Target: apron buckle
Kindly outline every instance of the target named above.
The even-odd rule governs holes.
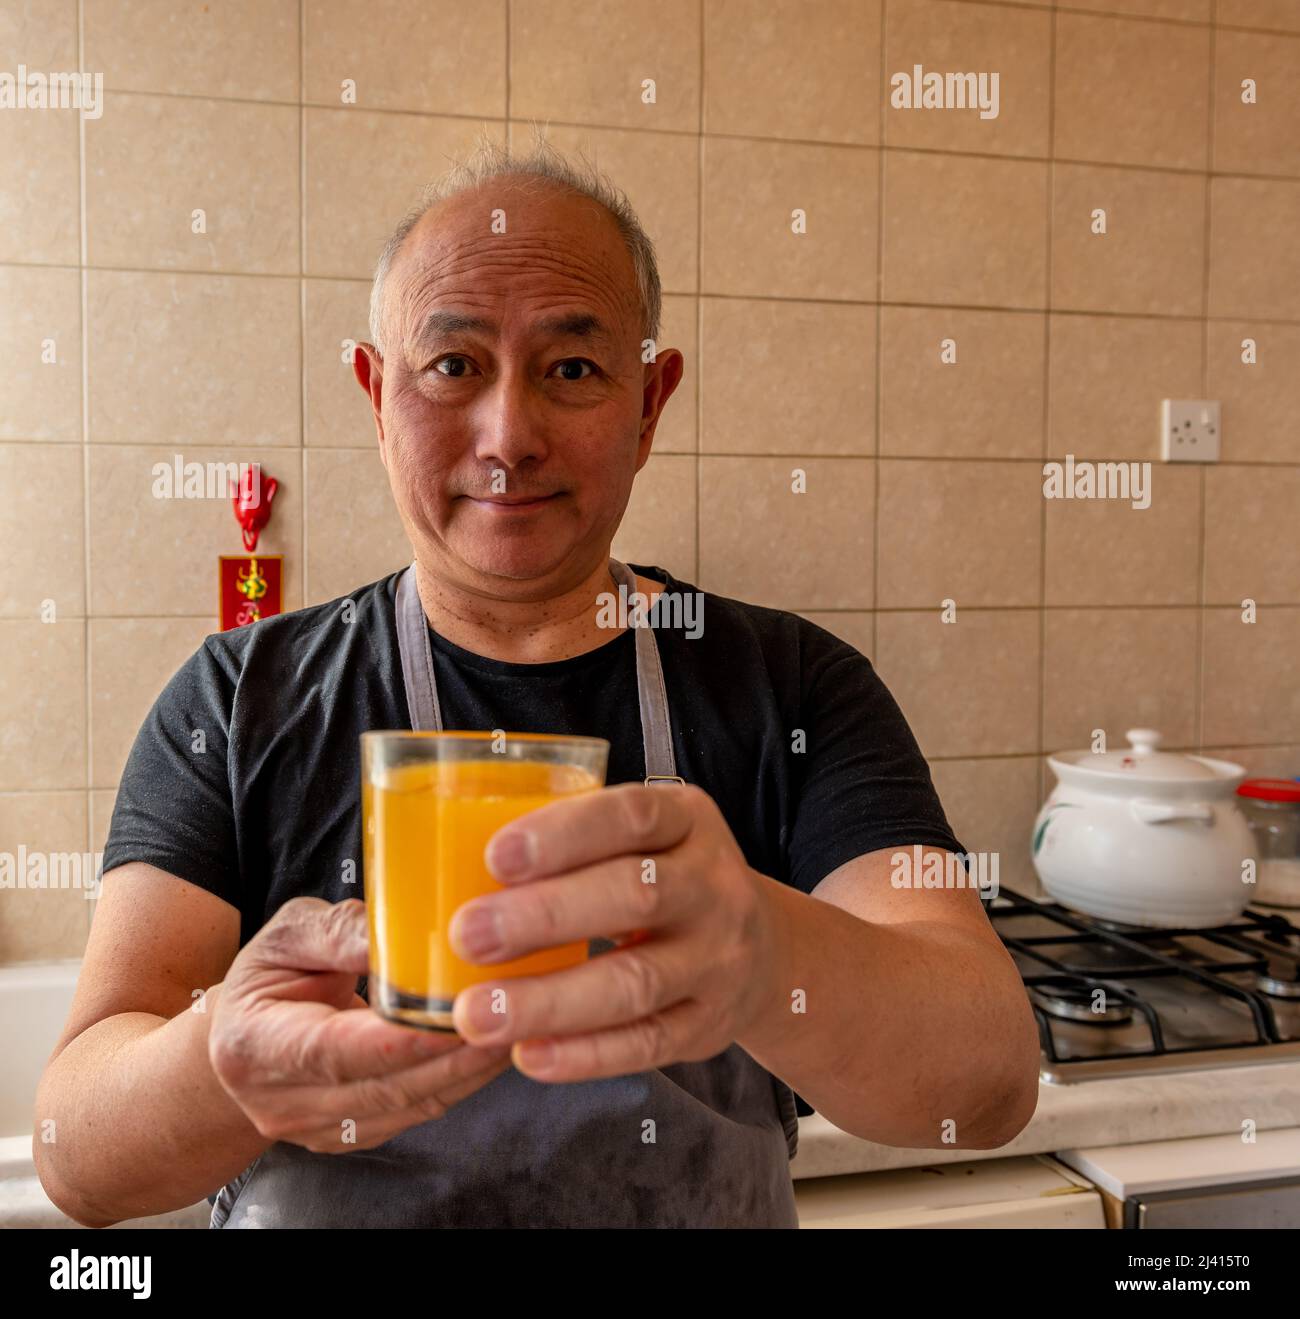
[[[646,776],[644,782],[646,786],[652,786],[656,783],[674,783],[684,785],[686,781],[681,776],[675,775],[654,774]]]

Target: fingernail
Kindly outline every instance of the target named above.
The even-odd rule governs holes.
[[[489,955],[499,951],[502,939],[499,914],[493,905],[482,904],[472,908],[459,917],[456,929],[456,941],[463,946],[468,954],[475,957]]]
[[[514,830],[494,835],[488,846],[486,858],[489,869],[498,877],[514,875],[527,870],[533,859],[534,837],[531,832],[524,830]]]
[[[545,1070],[552,1065],[555,1055],[555,1049],[552,1044],[545,1042],[528,1042],[521,1044],[519,1051],[520,1060],[525,1066],[539,1070]]]

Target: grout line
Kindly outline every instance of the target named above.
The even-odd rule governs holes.
[[[82,496],[84,616],[82,622],[83,652],[83,753],[85,762],[83,772],[85,828],[85,851],[92,851],[94,846],[92,812],[93,754],[91,644],[91,532],[90,506],[91,492],[89,411],[88,244],[86,181],[86,131],[84,115],[78,115],[79,304],[80,320],[82,456],[83,491]],[[78,68],[85,68],[84,0],[77,0],[77,28]],[[95,904],[87,904],[86,935],[89,939]]]
[[[870,462],[880,458],[901,462],[1041,467],[1045,458],[1040,455],[1003,455],[914,454],[898,452],[874,452],[870,452],[746,451],[698,451],[701,456],[724,459],[793,459],[808,462]],[[276,455],[290,455],[296,449],[305,447],[309,452],[343,454],[374,454],[373,444],[271,444],[264,441],[240,442],[217,440],[199,440],[187,446],[190,452],[236,453],[252,448]],[[115,440],[91,441],[90,452],[130,450],[176,454],[185,448],[174,443]],[[1287,471],[1300,467],[1300,452],[1294,460],[1270,459],[1221,461],[1212,465],[1217,469],[1278,470]],[[82,441],[27,438],[0,439],[0,447],[21,446],[56,448],[81,448]],[[1144,456],[1111,452],[1075,458],[1077,462],[1158,461],[1158,454]],[[658,457],[689,458],[697,456],[697,450],[666,449],[655,453]],[[1064,454],[1047,454],[1047,460],[1063,460]]]
[[[697,92],[697,226],[695,247],[696,253],[696,360],[695,499],[694,582],[701,583],[702,553],[702,509],[704,438],[704,309],[702,269],[702,251],[704,239],[703,201],[705,186],[705,119],[706,29],[704,5],[698,7],[698,69]]]
[[[1209,292],[1212,239],[1212,171],[1215,154],[1216,68],[1217,51],[1215,21],[1217,17],[1217,0],[1211,0],[1211,24],[1209,36],[1209,93],[1207,110],[1206,169],[1203,208],[1203,251],[1201,305],[1202,315],[1201,348],[1201,398],[1208,398],[1209,334]],[[1202,744],[1204,733],[1204,706],[1206,695],[1204,686],[1206,633],[1205,614],[1207,587],[1207,547],[1208,537],[1207,514],[1207,473],[1203,464],[1198,472],[1197,563],[1196,575],[1198,604],[1194,655],[1193,692],[1193,736],[1198,747]]]
[[[935,155],[1038,164],[1052,163],[1077,167],[1200,176],[1205,172],[1199,167],[1168,165],[1157,162],[1138,162],[990,151],[977,151],[904,144],[873,143],[721,132],[710,135],[725,140],[773,145],[848,150],[881,150],[920,155]],[[289,102],[156,91],[158,92],[105,88],[115,96],[142,97],[167,100],[198,100],[300,110],[303,115],[314,108],[344,114],[374,114],[427,119],[454,119],[476,124],[500,124],[507,133],[511,123],[509,108],[504,116],[459,114],[419,110],[397,110],[373,107],[346,107],[304,100]],[[547,118],[548,127],[594,132],[655,135],[662,137],[692,138],[698,131]],[[1215,172],[1215,176],[1253,181],[1300,182],[1300,175],[1229,170]],[[1224,30],[1251,31],[1291,38],[1300,44],[1300,33],[1266,33],[1261,29],[1228,29]],[[1135,22],[1159,22],[1156,18],[1127,16]],[[1181,26],[1210,28],[1210,24],[1181,24]],[[507,100],[509,96],[509,79],[507,70]]]
[[[919,300],[859,299],[744,293],[664,288],[663,297],[684,299],[705,296],[720,300],[850,308],[879,306],[901,309],[1039,316],[1046,314],[1046,306],[1018,306],[990,303],[929,302]],[[0,270],[58,270],[79,271],[84,268],[96,274],[138,274],[146,276],[298,281],[369,286],[372,274],[332,275],[238,271],[217,269],[193,270],[179,268],[5,261],[0,261]],[[1212,316],[1190,313],[1061,307],[1052,307],[1051,315],[1198,324],[1205,319],[1214,324],[1257,324],[1286,327],[1300,326],[1300,317],[1271,317],[1248,312]]]
[[[698,289],[677,289],[663,288],[664,298],[692,298],[700,295],[722,300],[852,308],[881,306],[902,309],[1040,316],[1046,312],[1046,306],[1016,306],[992,303],[929,302],[920,300],[858,299],[727,292],[710,290],[702,295]],[[78,271],[85,268],[97,274],[138,274],[150,276],[320,282],[334,284],[348,283],[369,286],[371,273],[350,275],[243,271],[216,269],[197,270],[163,267],[0,261],[0,270],[59,270]],[[1300,326],[1300,317],[1273,317],[1247,312],[1214,316],[1156,311],[1132,311],[1115,308],[1089,308],[1053,307],[1052,315],[1181,323],[1206,320],[1218,324],[1249,323],[1287,327]]]
[[[1196,601],[1180,603],[1152,603],[1148,602],[1106,603],[1088,602],[1041,606],[1050,613],[1167,612],[1190,612],[1196,610],[1240,610],[1240,600],[1211,601],[1200,604]],[[167,613],[133,614],[96,612],[92,621],[155,622],[211,621],[212,613]],[[865,615],[873,612],[869,606],[846,606],[800,605],[796,606],[768,606],[784,608],[788,612],[845,615]],[[1039,610],[1038,604],[995,603],[966,605],[965,613],[1023,613]],[[899,615],[928,615],[934,612],[934,601],[919,601],[915,603],[879,607],[877,613]],[[1300,599],[1282,600],[1257,600],[1258,607],[1277,611],[1300,610]],[[0,614],[0,624],[32,622],[29,614]],[[65,621],[91,621],[86,614],[65,615]]]
[[[878,78],[882,94],[877,96],[877,197],[875,275],[875,410],[872,453],[873,469],[871,630],[870,637],[872,664],[878,663],[879,655],[879,607],[881,504],[883,428],[884,354],[883,310],[883,253],[885,214],[885,146],[886,128],[883,90],[886,78],[888,0],[881,0],[877,46],[879,54]]]
[[[302,608],[312,600],[308,558],[309,544],[307,494],[308,468],[306,421],[308,407],[306,377],[307,333],[307,284],[303,277],[306,263],[307,221],[306,110],[306,0],[299,0],[299,154],[300,176],[299,273],[299,387],[300,501],[302,512],[300,531],[300,575]]]
[[[1048,461],[1051,448],[1051,356],[1052,348],[1054,209],[1055,205],[1055,158],[1048,163],[1046,198],[1045,281],[1043,327],[1044,342],[1042,383],[1041,446],[1040,461]],[[1039,760],[1039,798],[1044,798],[1046,762],[1041,758],[1048,754],[1046,746],[1046,719],[1048,695],[1047,674],[1047,633],[1046,586],[1048,542],[1047,499],[1040,499],[1039,520],[1038,604],[1038,643],[1036,737]],[[1049,19],[1048,115],[1047,136],[1049,152],[1055,149],[1055,98],[1058,38],[1057,16],[1054,9]]]

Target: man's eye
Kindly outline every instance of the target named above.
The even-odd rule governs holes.
[[[594,374],[596,369],[594,364],[587,359],[576,358],[572,359],[565,359],[557,364],[557,368],[580,367],[585,366],[591,368],[591,373]],[[569,375],[563,378],[576,381],[588,378],[582,375]]]
[[[439,359],[434,365],[434,369],[453,378],[461,378],[467,373],[463,371],[441,371],[441,367],[448,363],[458,363],[464,366],[469,366],[468,359],[460,355],[452,354]]]

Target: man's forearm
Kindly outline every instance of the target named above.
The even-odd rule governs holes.
[[[127,1218],[161,1213],[197,1202],[234,1177],[272,1142],[260,1134],[222,1087],[210,1065],[207,1052],[208,1027],[221,985],[208,990],[203,1013],[187,1010],[170,1019],[143,1013],[122,1013],[96,1023],[68,1044],[45,1074],[37,1095],[33,1149],[39,1178],[53,1201],[70,1216],[90,1226],[106,1226]],[[42,1139],[48,1120],[53,1120],[52,1141]]]
[[[786,1081],[835,1126],[865,1139],[901,1147],[993,1148],[1007,1142],[1027,1124],[1037,1098],[1038,1044],[1035,1024],[1021,981],[1008,955],[945,923],[919,921],[889,925],[870,924],[847,911],[769,879],[780,939],[767,999],[738,1043],[769,1071]]]

